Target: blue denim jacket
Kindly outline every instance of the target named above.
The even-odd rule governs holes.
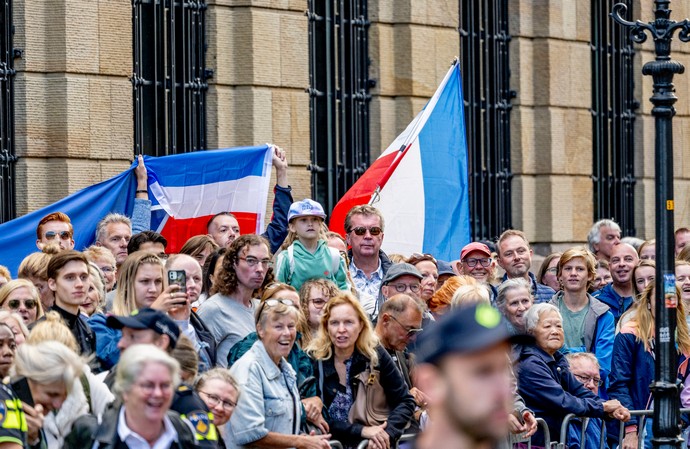
[[[281,359],[279,368],[270,358],[262,342],[258,339],[250,350],[231,367],[230,372],[238,382],[241,391],[237,405],[226,427],[226,444],[228,449],[245,447],[263,438],[270,432],[285,434],[298,434],[301,417],[301,406],[295,372],[285,359]]]

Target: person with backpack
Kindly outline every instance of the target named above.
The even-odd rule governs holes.
[[[288,222],[289,234],[281,247],[283,251],[278,254],[276,266],[276,280],[291,285],[298,291],[305,281],[314,278],[324,278],[332,281],[342,290],[348,290],[347,273],[345,263],[338,250],[329,247],[323,226],[326,215],[321,204],[310,199],[305,199],[291,205],[288,215]]]

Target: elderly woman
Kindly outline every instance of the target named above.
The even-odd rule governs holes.
[[[521,278],[508,279],[498,286],[496,298],[496,306],[501,313],[506,317],[510,329],[513,334],[523,334],[526,332],[525,327],[525,315],[532,306],[534,301],[529,282]]]
[[[22,317],[24,324],[28,326],[33,323],[44,314],[38,291],[33,283],[25,279],[17,279],[9,282],[0,289],[0,308],[17,313]]]
[[[242,390],[242,395],[231,417],[225,433],[227,446],[233,448],[245,447],[262,448],[329,448],[329,434],[316,436],[299,434],[302,413],[295,371],[286,360],[295,342],[301,312],[292,300],[278,299],[269,299],[261,303],[257,310],[256,323],[258,338],[249,351],[233,364],[230,371]]]
[[[34,404],[25,403],[24,407],[29,425],[29,431],[30,443],[35,443],[34,439],[38,436],[38,428],[48,425],[40,416],[45,414],[55,418],[70,395],[81,393],[80,377],[83,373],[84,364],[74,350],[56,341],[46,341],[36,344],[26,343],[19,348],[15,363],[15,369],[18,377],[13,378],[13,385],[23,381]],[[42,444],[49,448],[61,448],[62,439],[51,430],[41,433],[47,438]],[[71,410],[75,415],[65,416],[66,422],[59,423],[67,429],[79,415],[76,410]],[[81,414],[90,412],[87,407]]]
[[[240,394],[239,385],[232,375],[226,369],[218,368],[214,368],[201,375],[198,379],[195,385],[195,391],[197,392],[213,414],[213,423],[220,432],[218,443],[219,448],[225,449],[226,447],[223,437],[224,435],[224,427],[230,419],[234,410],[237,405]]]
[[[84,416],[77,420],[65,441],[64,449],[136,447],[156,447],[178,449],[198,448],[192,428],[175,413],[169,411],[175,390],[179,381],[179,363],[155,345],[142,344],[131,347],[123,353],[119,363],[114,387],[114,391],[121,403],[120,407],[114,407],[107,410],[100,424],[96,418],[90,415]]]
[[[534,411],[536,417],[546,420],[552,438],[560,434],[560,425],[566,415],[572,413],[578,416],[603,418],[606,413],[625,422],[630,419],[629,411],[616,400],[605,401],[587,389],[571,373],[565,356],[558,351],[564,345],[564,337],[561,314],[556,306],[543,303],[532,306],[528,311],[525,318],[527,332],[535,338],[535,344],[518,347],[519,352],[517,374],[519,393],[523,398],[528,408]],[[543,434],[537,433],[532,443],[539,445],[543,440]]]
[[[388,449],[395,446],[395,442],[402,434],[413,415],[415,403],[400,372],[386,350],[379,344],[366,313],[356,298],[348,293],[341,293],[330,301],[324,308],[319,334],[306,350],[317,362],[318,375],[324,407],[328,413],[328,422],[334,438],[348,446],[354,446],[364,439],[368,439],[370,449]],[[358,375],[366,370],[378,370],[380,384],[384,391],[389,411],[387,420],[376,424],[370,423],[350,422],[349,415],[356,399]]]
[[[88,366],[82,361],[82,374],[73,380],[73,383],[60,407],[45,416],[42,427],[46,436],[47,448],[52,449],[58,449],[62,446],[64,438],[69,432],[75,420],[85,414],[92,414],[100,419],[107,406],[113,401],[114,397],[102,381],[92,374]],[[44,342],[58,342],[73,351],[75,357],[79,352],[79,347],[75,338],[70,329],[66,326],[57,312],[52,311],[47,314],[45,319],[37,323],[33,328],[27,340],[27,347],[37,352],[36,347],[45,352]],[[34,370],[41,369],[41,361],[37,361]],[[65,361],[60,366],[65,366],[67,361],[74,358],[65,356]],[[27,373],[26,377],[31,380],[33,375]]]
[[[87,319],[96,313],[102,311],[105,305],[106,298],[105,279],[98,266],[93,263],[89,263],[89,285],[86,297],[80,308],[80,312],[84,314]]]

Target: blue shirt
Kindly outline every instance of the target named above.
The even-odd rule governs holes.
[[[612,283],[593,293],[593,296],[602,302],[609,306],[611,312],[614,316],[615,322],[617,323],[620,317],[633,303],[633,296],[623,297],[616,292],[613,287]]]
[[[349,270],[355,287],[359,295],[359,301],[369,315],[372,315],[376,308],[376,302],[382,282],[382,280],[384,275],[380,259],[376,272],[375,270],[369,279],[365,273],[354,264],[354,259],[350,263]]]

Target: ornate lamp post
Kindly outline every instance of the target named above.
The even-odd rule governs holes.
[[[690,21],[676,22],[670,19],[670,0],[654,0],[655,21],[648,23],[627,21],[623,17],[627,9],[624,4],[616,4],[611,15],[616,22],[631,28],[633,42],[642,43],[646,41],[648,32],[653,38],[656,58],[643,66],[643,74],[653,76],[653,96],[649,99],[653,104],[652,114],[655,119],[655,176],[656,190],[655,194],[656,224],[656,272],[655,381],[652,386],[654,398],[653,444],[655,448],[681,448],[680,429],[679,394],[676,376],[676,359],[675,338],[677,301],[675,293],[674,242],[673,155],[672,119],[675,114],[674,103],[678,100],[674,93],[673,76],[684,72],[684,65],[670,58],[670,50],[673,34],[679,29],[679,39],[684,42],[690,41]]]

